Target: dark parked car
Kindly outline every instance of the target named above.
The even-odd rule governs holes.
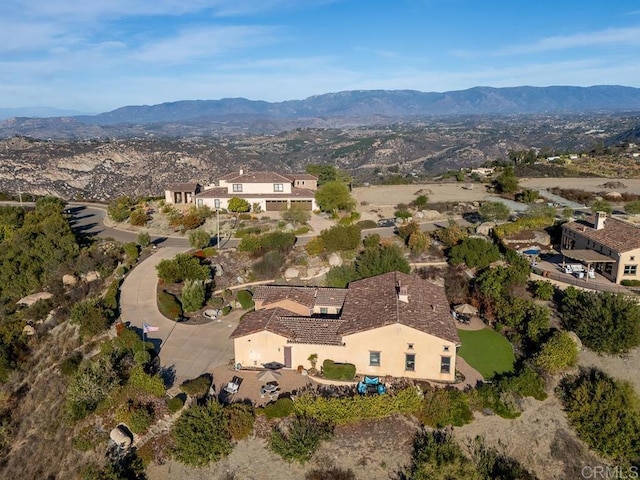
[[[377,226],[380,227],[394,227],[395,225],[395,219],[380,219],[379,221],[378,219]]]

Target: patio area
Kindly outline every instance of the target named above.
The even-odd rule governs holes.
[[[583,278],[578,278],[574,273],[565,273],[562,268],[563,262],[563,256],[559,253],[554,254],[542,254],[532,267],[541,272],[538,276],[566,284],[587,289],[606,292],[617,293],[621,293],[629,295],[634,295],[635,293],[624,287],[611,281],[597,272],[594,272],[594,279],[585,274]],[[578,262],[565,257],[565,264],[574,264]]]
[[[246,370],[236,370],[228,365],[214,368],[212,373],[214,378],[215,392],[217,396],[222,393],[230,402],[248,402],[257,407],[261,407],[281,396],[287,396],[296,395],[299,391],[312,383],[311,379],[306,375],[300,374],[293,370],[278,369],[274,379],[268,378],[261,379],[257,376],[266,369]],[[241,379],[237,392],[232,394],[223,391],[235,377]],[[274,392],[263,392],[262,387],[277,381],[278,390]]]

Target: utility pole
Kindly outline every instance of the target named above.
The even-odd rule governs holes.
[[[217,240],[216,245],[219,252],[220,250],[220,233],[219,214],[219,209],[216,209],[216,214],[217,234]]]

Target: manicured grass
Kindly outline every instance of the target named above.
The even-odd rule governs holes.
[[[462,344],[458,353],[468,364],[479,372],[486,379],[490,379],[494,374],[512,371],[515,359],[512,347],[508,340],[500,334],[489,328],[485,328],[477,331],[457,330]]]

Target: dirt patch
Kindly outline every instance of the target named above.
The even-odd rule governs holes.
[[[585,349],[579,354],[579,365],[583,367],[594,367],[599,369],[616,379],[626,381],[632,384],[638,394],[640,395],[640,375],[637,374],[640,370],[640,348],[636,348],[624,356],[599,355],[591,350]]]

